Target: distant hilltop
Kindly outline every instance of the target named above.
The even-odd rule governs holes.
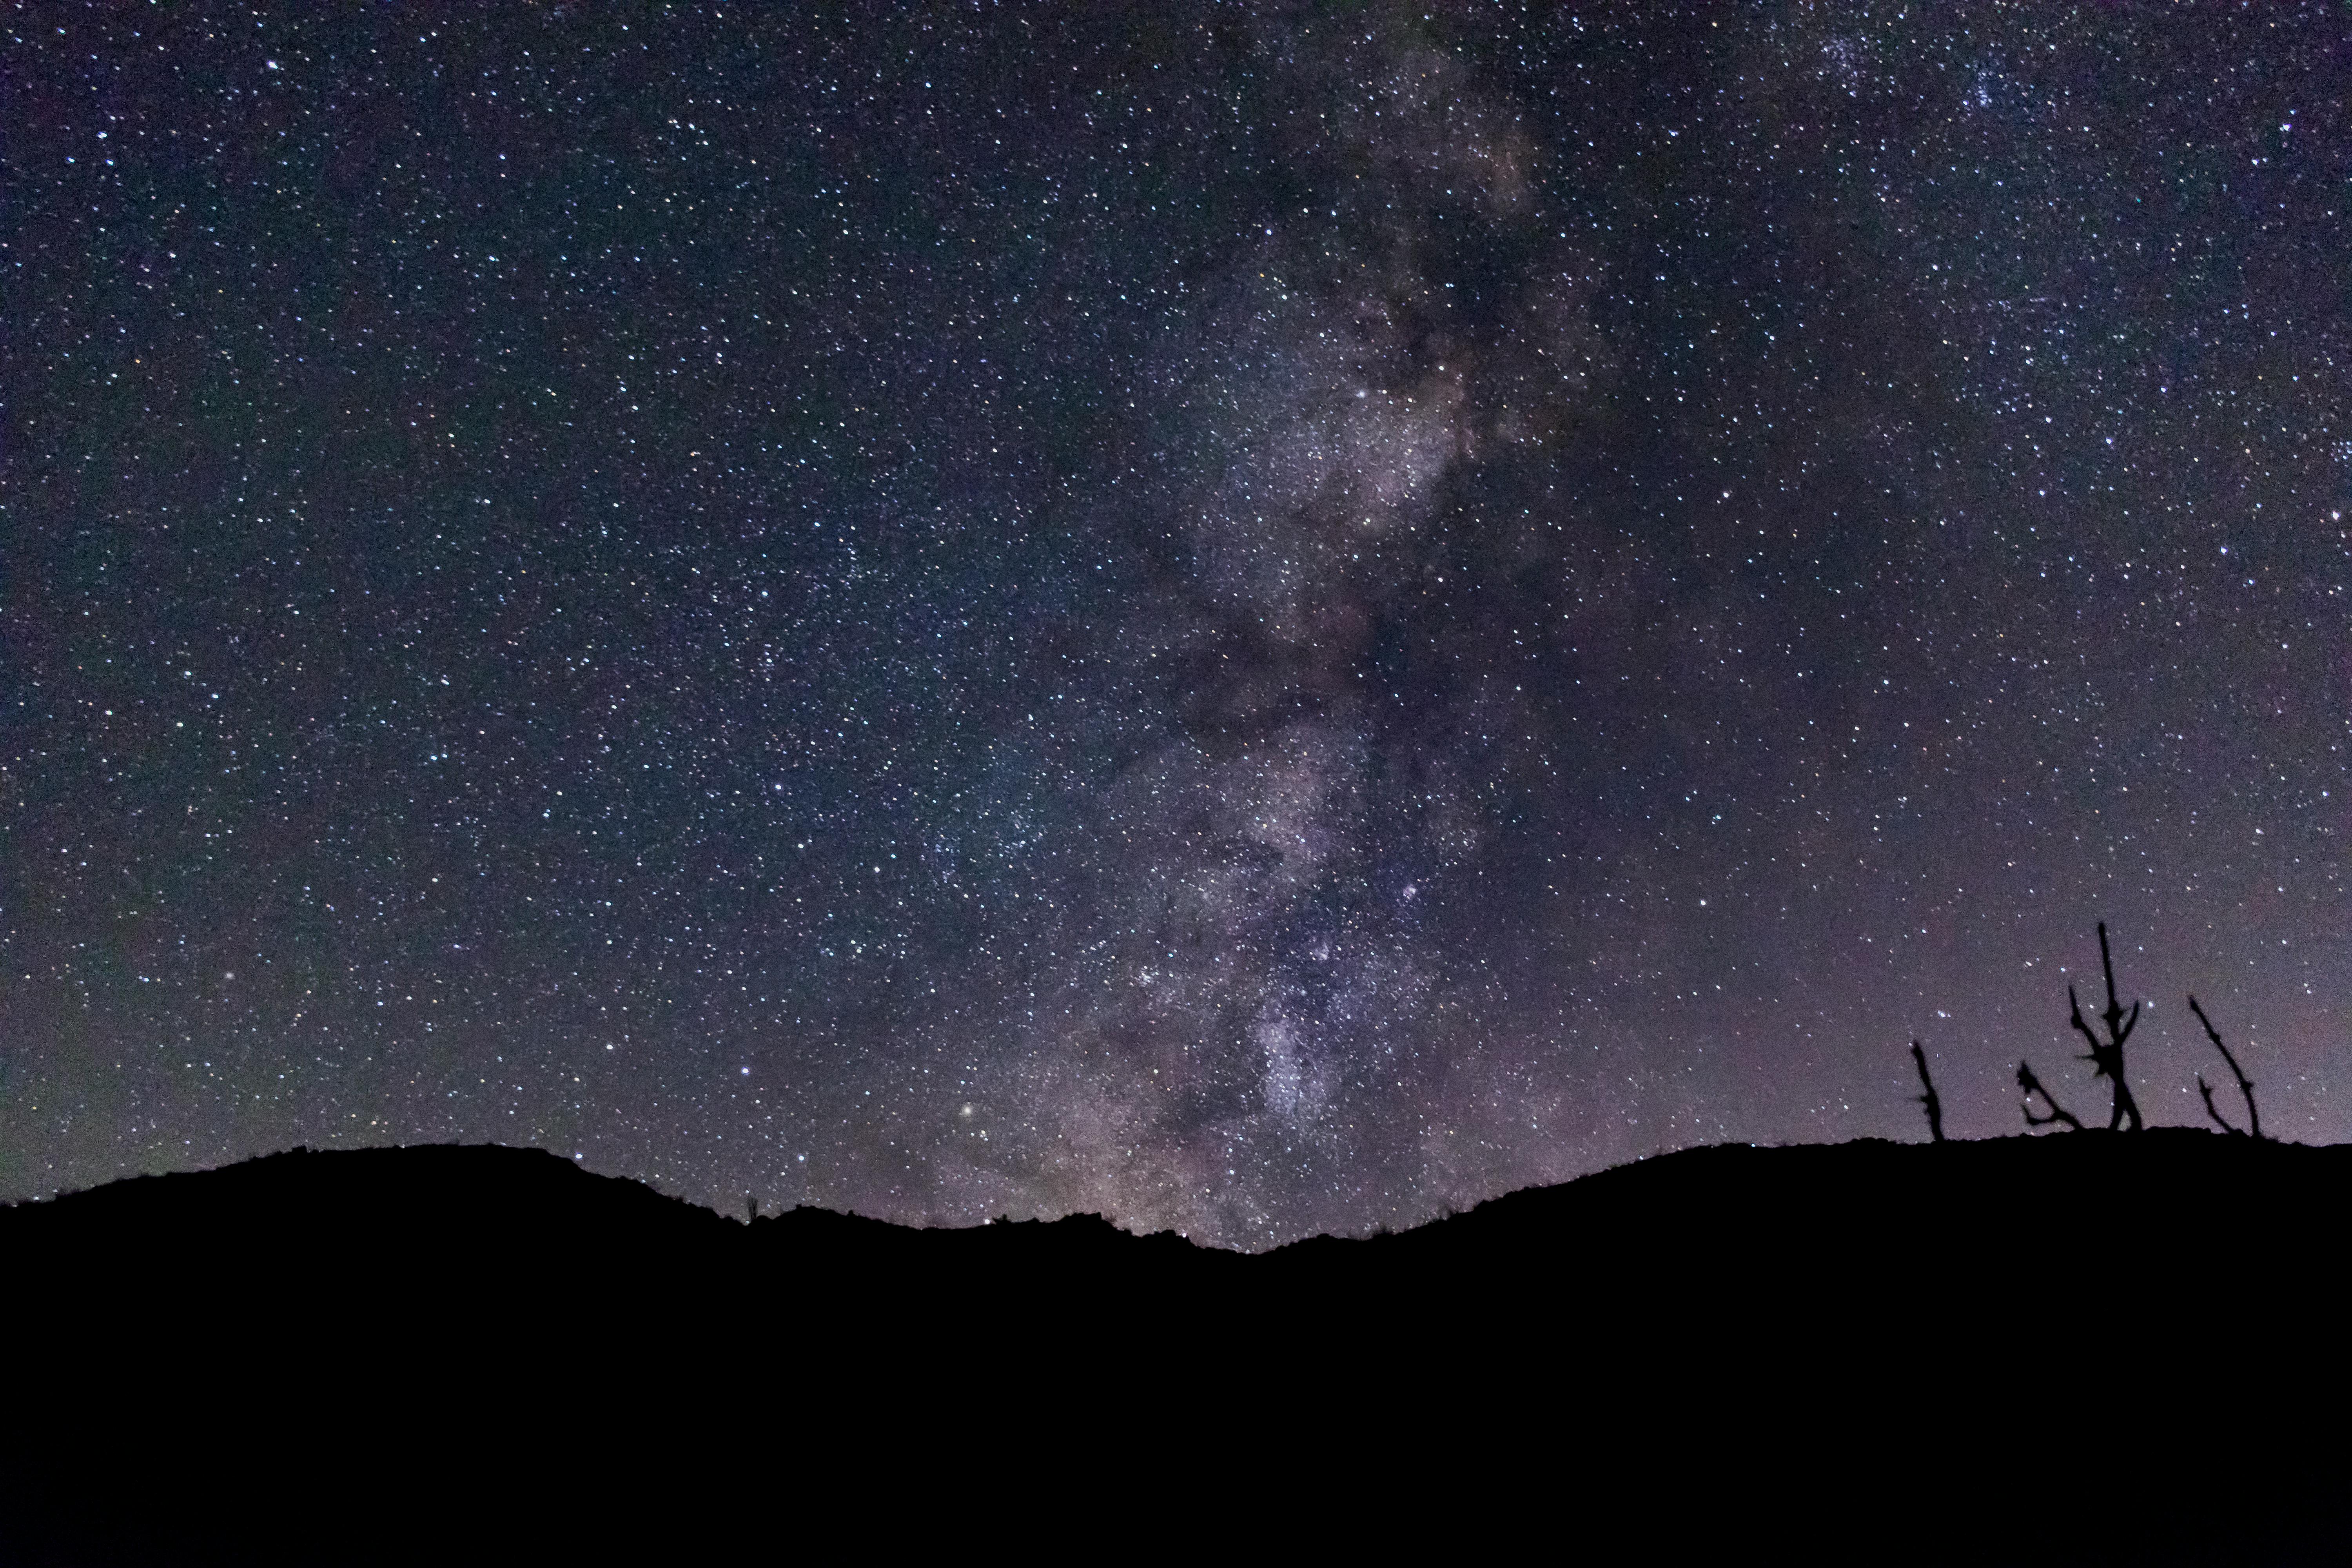
[[[1738,1266],[1797,1291],[1892,1289],[1898,1281],[1972,1279],[1983,1289],[2023,1270],[2060,1291],[2071,1273],[2227,1277],[2233,1290],[2297,1270],[2296,1258],[2352,1212],[2352,1150],[2233,1139],[2194,1129],[2156,1129],[2137,1136],[2019,1137],[1965,1142],[1706,1146],[1654,1157],[1553,1186],[1523,1190],[1405,1231],[1348,1239],[1319,1237],[1246,1258],[1167,1235],[1132,1236],[1097,1217],[923,1230],[807,1207],[744,1222],[533,1149],[447,1145],[280,1153],[208,1172],[135,1178],[0,1210],[0,1249],[101,1272],[173,1268],[185,1278],[360,1268],[385,1279],[628,1276],[653,1265],[741,1283],[827,1278],[830,1290],[940,1269],[1025,1290],[1129,1279],[1159,1286],[1292,1290],[1329,1287],[1415,1295],[1441,1272],[1448,1286],[1558,1284],[1597,1304]]]
[[[453,1485],[510,1512],[519,1550],[541,1537],[533,1488],[684,1489],[709,1519],[765,1528],[767,1490],[710,1491],[713,1478],[791,1477],[804,1507],[885,1475],[915,1500],[1083,1479],[1104,1496],[1192,1482],[1257,1494],[1307,1473],[1346,1498],[1450,1531],[1501,1517],[1587,1531],[1624,1522],[1716,1554],[1840,1544],[1906,1561],[2327,1563],[2347,1534],[2340,1267],[2352,1152],[2160,1129],[1969,1142],[1698,1148],[1502,1197],[1409,1231],[1240,1255],[1081,1218],[923,1231],[807,1208],[745,1223],[530,1149],[444,1146],[279,1154],[209,1173],[139,1178],[0,1212],[12,1424],[27,1508],[0,1522],[42,1546],[21,1561],[240,1561],[259,1519],[299,1547],[353,1523],[448,1531]],[[271,1512],[221,1512],[217,1500],[266,1483]],[[229,1554],[175,1554],[199,1538]]]

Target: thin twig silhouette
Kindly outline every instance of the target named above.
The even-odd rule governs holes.
[[[2200,1073],[2196,1079],[2209,1115],[2225,1132],[2250,1136],[2257,1141],[2263,1138],[2252,1080],[2248,1079],[2194,996],[2191,993],[2188,998],[2189,1005],[2202,1026],[2210,1040],[2231,1068],[2247,1109],[2251,1131],[2250,1134],[2231,1124],[2216,1108],[2211,1089]]]
[[[2084,1058],[2095,1064],[2095,1077],[2109,1078],[2113,1087],[2113,1105],[2108,1130],[2142,1131],[2142,1118],[2126,1081],[2123,1047],[2138,1019],[2143,1004],[2136,1001],[2127,1014],[2118,1002],[2105,924],[2102,921],[2097,926],[2108,1005],[2100,1016],[2106,1027],[2108,1038],[2103,1042],[2084,1020],[2073,985],[2069,986],[2071,1026],[2089,1042],[2091,1051]]]
[[[2058,1104],[2038,1079],[2027,1063],[2021,1060],[2015,1079],[2025,1098],[2021,1108],[2030,1128],[2061,1122],[2075,1131],[2084,1131],[2081,1121]],[[2032,1099],[2038,1094],[2052,1107],[2048,1115],[2036,1116],[2032,1108]]]
[[[1921,1042],[1915,1038],[1910,1048],[1924,1091],[1917,1099],[1922,1105],[1930,1129],[1932,1142],[1938,1143],[1946,1141],[1942,1122],[1940,1100],[1931,1079]]]

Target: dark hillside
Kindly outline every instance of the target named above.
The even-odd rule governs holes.
[[[530,1150],[440,1147],[279,1155],[216,1172],[130,1181],[0,1213],[9,1342],[38,1348],[16,1429],[74,1433],[98,1452],[126,1409],[136,1429],[311,1431],[367,1457],[329,1470],[363,1495],[388,1461],[375,1444],[429,1411],[539,1412],[531,1464],[593,1429],[601,1445],[781,1414],[802,1468],[949,1465],[924,1445],[975,1423],[1081,1466],[1206,1434],[1228,1467],[1334,1465],[1428,1435],[1496,1483],[1654,1489],[1701,1471],[1715,1478],[1668,1510],[1675,1527],[1762,1541],[1804,1526],[1891,1542],[1863,1519],[1932,1504],[1949,1539],[2002,1540],[2006,1557],[2037,1553],[2011,1526],[2057,1529],[2060,1561],[2285,1561],[2342,1485],[2346,1315],[2337,1262],[2352,1207],[2352,1152],[2167,1130],[1962,1143],[1696,1149],[1504,1198],[1417,1230],[1361,1240],[1318,1239],[1251,1258],[1124,1234],[1095,1218],[922,1232],[812,1210],[740,1223]],[[1850,1511],[1826,1523],[1801,1500],[1824,1487]]]
[[[2137,1136],[2062,1135],[1928,1146],[1885,1143],[1697,1148],[1505,1196],[1431,1225],[1363,1239],[1318,1238],[1251,1258],[1197,1247],[1172,1235],[1133,1237],[1093,1217],[928,1231],[806,1208],[744,1223],[533,1150],[446,1146],[278,1155],[213,1172],[136,1179],[0,1211],[0,1250],[51,1278],[143,1287],[168,1276],[221,1304],[286,1290],[358,1289],[339,1310],[366,1313],[380,1302],[587,1286],[640,1303],[670,1300],[684,1287],[762,1291],[782,1311],[907,1322],[1002,1309],[1017,1328],[1034,1305],[1144,1294],[1125,1310],[1154,1312],[1199,1300],[1269,1308],[1346,1297],[1367,1334],[1387,1312],[1447,1318],[1524,1311],[1649,1319],[1717,1283],[1740,1281],[1743,1318],[1834,1319],[1864,1300],[1900,1306],[1917,1326],[1943,1325],[1964,1303],[2038,1302],[2040,1311],[2124,1293],[2139,1321],[2171,1310],[2261,1311],[2273,1324],[2320,1311],[2352,1199],[2352,1147],[2311,1148],[2169,1129]]]

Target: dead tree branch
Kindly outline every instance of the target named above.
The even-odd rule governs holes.
[[[2040,1082],[2027,1063],[2021,1060],[2015,1079],[2024,1096],[2022,1110],[2029,1128],[2061,1122],[2074,1131],[2084,1131],[2084,1125],[2077,1118],[2059,1105]],[[2037,1116],[2032,1109],[2032,1100],[2038,1094],[2051,1108],[2050,1114]]]
[[[2202,1026],[2209,1038],[2231,1070],[2246,1107],[2251,1131],[2249,1135],[2257,1141],[2263,1138],[2252,1080],[2246,1077],[2234,1056],[2226,1046],[2194,995],[2188,996],[2189,1005]],[[2200,1074],[2197,1080],[2210,1117],[2227,1132],[2236,1134],[2242,1131],[2228,1121],[2215,1108],[2211,1090]]]
[[[2136,1001],[2126,1015],[2117,997],[2106,929],[2103,921],[2097,927],[2107,995],[2106,1008],[2100,1016],[2108,1036],[2104,1042],[2085,1021],[2073,985],[2069,986],[2071,1026],[2089,1042],[2090,1051],[2084,1058],[2094,1063],[2095,1076],[2107,1078],[2113,1086],[2113,1102],[2108,1130],[2142,1131],[2142,1118],[2125,1078],[2124,1046],[2139,1017],[2143,1004]]]
[[[1917,1099],[1922,1105],[1930,1128],[1932,1142],[1939,1143],[1946,1141],[1942,1122],[1940,1100],[1931,1079],[1921,1042],[1915,1038],[1910,1047],[1924,1091]]]
[[[2224,1132],[2232,1135],[2243,1135],[2242,1130],[2231,1125],[2218,1110],[2214,1102],[2212,1089],[2200,1073],[2196,1075],[2196,1081],[2208,1115]]]

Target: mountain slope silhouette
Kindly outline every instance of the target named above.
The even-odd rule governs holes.
[[[1213,1453],[1223,1487],[1317,1489],[1306,1476],[1416,1477],[1390,1507],[1474,1477],[1487,1507],[1448,1521],[1455,1531],[1549,1508],[1595,1542],[1640,1497],[1654,1546],[1744,1552],[1774,1544],[2001,1561],[2336,1562],[2344,1486],[2345,1306],[2336,1262],[2352,1202],[2352,1152],[2162,1129],[1961,1143],[1698,1148],[1523,1193],[1393,1236],[1315,1239],[1250,1257],[1122,1232],[1095,1217],[921,1231],[805,1208],[745,1224],[534,1150],[443,1147],[280,1154],[214,1172],[135,1179],[0,1212],[8,1339],[20,1352],[16,1432],[44,1542],[63,1554],[76,1530],[138,1530],[140,1562],[221,1540],[193,1521],[256,1459],[326,1520],[377,1515],[424,1446],[469,1457],[450,1476],[594,1473],[604,1454],[701,1444],[736,1466],[846,1483],[878,1473],[944,1479],[1025,1452],[1065,1480],[1118,1461],[1127,1485],[1192,1474]],[[193,1411],[230,1456],[182,1451],[136,1489],[172,1507],[105,1510],[126,1434],[169,1429]]]

